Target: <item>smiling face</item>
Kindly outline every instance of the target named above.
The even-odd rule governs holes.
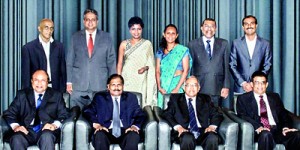
[[[94,13],[90,12],[86,14],[85,13],[83,23],[85,27],[86,30],[91,33],[96,30],[98,25],[98,21],[97,17]]]
[[[52,36],[54,29],[54,25],[52,21],[48,19],[43,19],[40,23],[40,25],[38,27],[39,32],[41,37],[44,42],[49,42],[49,41]]]
[[[133,39],[140,39],[142,34],[142,28],[140,24],[135,24],[131,26],[129,30],[130,33]]]
[[[48,86],[48,76],[46,72],[42,70],[39,70],[35,72],[32,76],[32,81],[31,79],[32,86],[35,92],[39,93],[40,94],[44,92],[44,90],[45,92]]]
[[[256,30],[258,25],[256,23],[255,19],[251,17],[247,18],[245,18],[243,22],[243,29],[245,34],[249,36],[254,35],[256,34]]]
[[[199,91],[200,90],[200,86],[196,77],[192,76],[190,77],[186,80],[184,87],[185,93],[185,94],[190,97],[195,97]]]
[[[201,27],[202,34],[207,38],[209,39],[213,37],[215,34],[217,27],[216,29],[216,25],[214,21],[209,20],[205,20],[202,26]]]
[[[261,95],[267,92],[266,91],[266,90],[268,86],[268,83],[265,77],[263,76],[257,76],[253,78],[253,82],[251,82],[251,86],[253,87],[253,92],[259,95]]]
[[[177,40],[178,34],[176,30],[177,29],[171,26],[169,27],[165,30],[165,31],[163,35],[167,42],[168,43],[175,43],[176,38]]]
[[[110,79],[112,80],[110,82],[107,86],[107,87],[109,91],[112,96],[120,96],[122,94],[123,90],[123,84],[121,79],[117,77],[117,78]]]

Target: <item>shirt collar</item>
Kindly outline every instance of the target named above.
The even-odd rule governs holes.
[[[97,32],[97,29],[95,30],[91,33],[90,33],[86,30],[85,31],[86,35],[89,36],[89,34],[92,34],[92,37],[96,37],[95,36]]]
[[[42,43],[47,44],[47,43],[43,41],[41,35],[39,35],[39,41]],[[51,36],[49,41],[51,44],[54,40]]]
[[[214,36],[210,39],[209,39],[204,36],[201,37],[203,37],[203,41],[206,45],[208,43],[205,41],[210,40],[211,41],[210,44],[213,44],[215,39]]]

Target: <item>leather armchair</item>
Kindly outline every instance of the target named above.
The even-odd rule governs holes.
[[[222,139],[223,143],[219,144],[219,150],[232,150],[236,149],[237,145],[238,131],[238,124],[234,122],[229,118],[225,115],[223,115],[224,119],[221,123],[218,129],[218,133]],[[153,109],[155,117],[158,122],[158,149],[161,150],[180,150],[180,145],[175,143],[171,143],[171,131],[172,129],[169,125],[161,116],[161,114],[163,110],[159,107],[155,106]],[[167,104],[170,98],[170,94],[166,94],[165,96],[164,94],[164,109],[168,108],[167,107]],[[199,146],[196,146],[196,150],[202,150],[202,148],[199,144]]]
[[[258,145],[257,142],[254,142],[254,131],[255,133],[253,126],[248,122],[238,117],[235,113],[235,112],[225,109],[224,108],[224,113],[231,119],[239,124],[239,131],[238,146],[238,150],[256,150],[258,149]],[[293,121],[293,127],[300,130],[300,117],[298,116],[296,116],[290,112],[289,113]],[[283,144],[276,144],[276,146],[275,150],[285,150],[285,148]]]
[[[80,109],[79,107],[72,107],[74,108],[70,109],[70,117],[63,122],[61,128],[60,142],[55,144],[55,149],[57,150],[61,149],[62,150],[71,150],[73,149],[74,133],[74,127],[75,121],[78,117]],[[10,150],[10,146],[9,143],[4,141],[4,139],[3,139],[5,134],[9,134],[12,132],[13,132],[10,127],[5,120],[4,120],[1,115],[0,122],[0,149],[5,150]],[[69,107],[70,96],[66,93],[64,93],[63,96],[66,103],[66,107]],[[39,148],[35,145],[28,147],[28,149],[33,150],[38,150]]]
[[[142,127],[143,133],[142,137],[143,141],[138,144],[138,149],[141,150],[156,150],[157,148],[157,123],[155,120],[152,110],[151,106],[146,106],[142,108],[147,115],[147,118],[145,122]],[[92,127],[90,123],[81,115],[80,116],[76,122],[75,127],[76,135],[76,150],[94,150],[91,140],[92,131]],[[118,144],[111,144],[110,146],[110,150],[120,150],[120,148]],[[130,92],[133,93],[137,96],[140,105],[142,102],[142,96],[140,93],[134,92]]]

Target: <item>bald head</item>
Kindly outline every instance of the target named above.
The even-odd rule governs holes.
[[[52,20],[46,18],[41,20],[39,25],[38,28],[40,35],[40,36],[44,42],[47,42],[45,43],[49,42],[52,36],[54,29],[54,24]]]

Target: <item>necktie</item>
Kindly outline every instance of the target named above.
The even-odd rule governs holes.
[[[212,58],[211,51],[210,41],[211,42],[210,40],[205,41],[207,42],[207,45],[206,50],[208,54],[210,60]]]
[[[38,114],[39,112],[39,108],[41,104],[42,100],[42,98],[43,94],[39,94],[39,96],[36,103],[36,111],[34,123],[33,125],[33,129],[35,132],[39,132],[41,128],[40,119]]]
[[[192,105],[192,100],[193,99],[189,98],[189,104],[188,109],[189,109],[190,125],[190,131],[195,135],[193,136],[197,139],[200,134],[199,129],[197,125],[195,113],[194,109]]]
[[[90,37],[88,43],[88,49],[89,57],[91,57],[93,50],[94,46],[93,43],[92,34],[90,34]]]
[[[264,126],[265,127],[270,129],[270,124],[269,124],[267,112],[266,105],[263,99],[263,96],[262,95],[258,97],[260,97],[260,118],[261,122]]]
[[[112,133],[116,138],[120,137],[121,133],[120,120],[119,111],[119,107],[118,102],[116,97],[115,100],[113,102],[113,126]]]

